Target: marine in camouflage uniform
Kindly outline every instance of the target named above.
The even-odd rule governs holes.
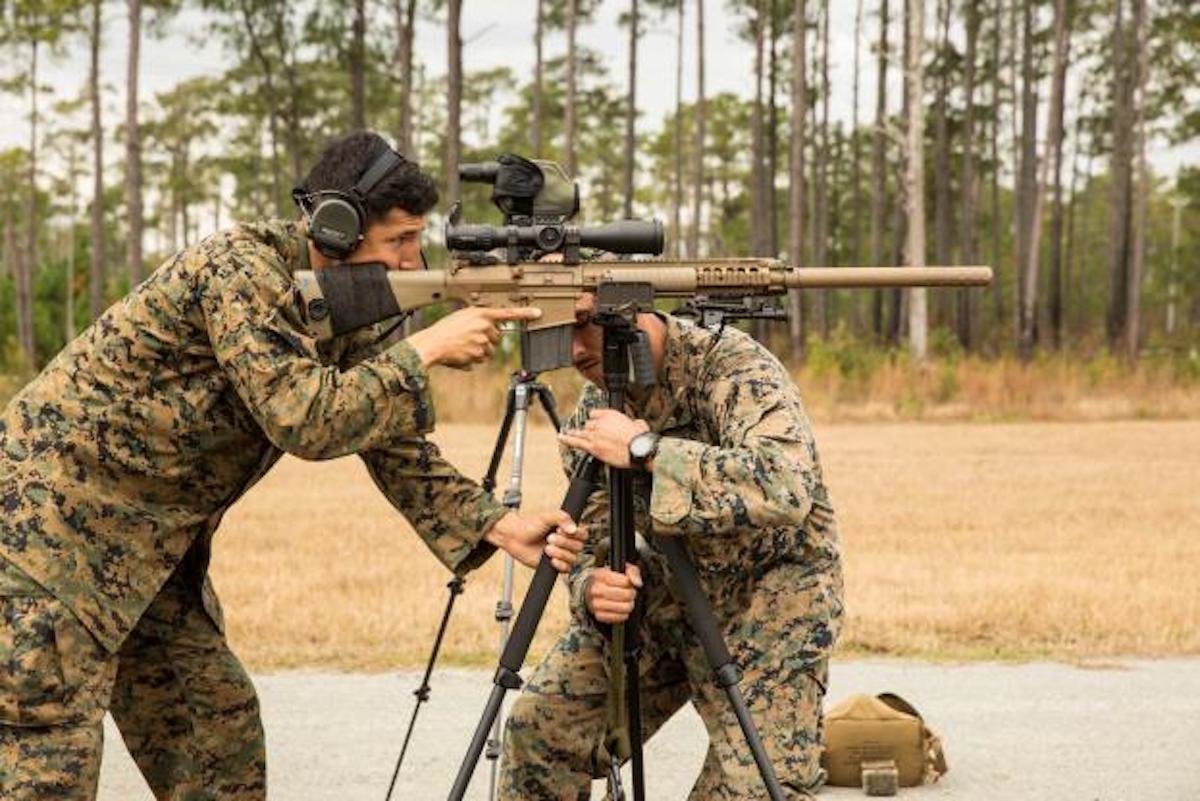
[[[720,336],[669,316],[657,386],[631,402],[628,412],[662,435],[651,473],[635,471],[636,526],[639,533],[684,538],[732,655],[744,672],[741,688],[781,782],[790,798],[807,798],[823,782],[821,707],[827,681],[828,657],[839,631],[842,614],[842,576],[836,525],[811,429],[797,388],[781,364],[763,347],[738,330],[728,329]],[[606,765],[596,763],[605,735],[609,644],[584,601],[595,566],[606,563],[607,504],[601,492],[584,516],[594,536],[570,575],[573,620],[569,628],[531,678],[507,721],[501,798],[588,800],[591,780],[606,775]],[[725,693],[712,680],[712,670],[687,622],[682,603],[668,591],[666,561],[651,537],[639,551],[643,578],[640,671],[644,739],[648,739],[680,706],[691,700],[703,718],[711,744],[691,797],[697,799],[745,799],[766,797],[761,779]],[[590,383],[565,430],[582,429],[592,410],[607,405],[602,390]],[[567,466],[574,467],[579,451],[564,451]]]
[[[456,472],[422,436],[434,426],[427,374],[410,344],[378,345],[379,331],[360,332],[320,345],[306,332],[292,299],[292,271],[308,268],[308,245],[296,223],[249,224],[211,237],[170,259],[66,348],[11,401],[0,420],[0,753],[0,799],[94,798],[102,748],[102,716],[110,709],[135,760],[158,799],[261,799],[265,797],[264,747],[257,700],[249,678],[224,641],[220,609],[207,576],[211,538],[223,514],[285,451],[312,460],[359,453],[378,486],[444,564],[460,574],[480,564],[493,552],[481,533],[506,510]]]

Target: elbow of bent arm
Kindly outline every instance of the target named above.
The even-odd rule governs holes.
[[[349,428],[353,422],[345,409],[339,404],[321,403],[315,394],[290,391],[286,397],[278,397],[264,407],[259,419],[261,427],[275,446],[285,452],[307,461],[320,461],[340,457],[357,451],[360,437],[349,435]]]
[[[306,461],[322,461],[342,457],[356,451],[352,448],[342,446],[332,438],[324,435],[319,425],[278,426],[267,432],[268,437],[276,447],[283,451]]]

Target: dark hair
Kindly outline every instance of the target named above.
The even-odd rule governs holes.
[[[349,192],[371,165],[390,145],[380,136],[372,132],[361,131],[348,134],[333,140],[324,147],[316,163],[300,185],[307,194],[330,190]],[[369,190],[365,198],[366,224],[370,224],[384,217],[394,208],[398,207],[414,215],[424,215],[434,207],[439,199],[434,180],[414,162],[406,160],[394,168]]]

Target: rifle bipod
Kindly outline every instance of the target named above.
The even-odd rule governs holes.
[[[493,493],[500,462],[511,432],[515,429],[508,486],[502,502],[511,512],[519,510],[522,500],[522,483],[527,417],[532,398],[536,397],[557,432],[561,426],[551,388],[537,380],[537,375],[522,369],[513,374],[507,391],[504,417],[494,445],[487,472],[480,485],[486,492]],[[450,592],[420,687],[413,692],[417,699],[403,744],[390,781],[386,801],[390,800],[409,745],[421,704],[429,699],[430,692],[429,679],[438,654],[455,600],[463,591],[464,579],[456,577],[447,585]],[[511,555],[505,554],[502,596],[496,605],[495,618],[501,629],[498,651],[503,652],[509,635],[509,622],[513,614],[512,596],[514,563]],[[495,798],[502,720],[497,716],[492,739],[488,740],[486,757],[492,763],[489,799]]]

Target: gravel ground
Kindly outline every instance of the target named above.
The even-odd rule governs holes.
[[[940,665],[903,661],[846,661],[833,664],[829,700],[834,703],[849,693],[893,690],[913,702],[943,739],[951,772],[937,784],[900,791],[902,796],[970,801],[1065,799],[1085,801],[1194,801],[1200,798],[1200,660],[1123,661],[1085,669],[1053,663]],[[421,677],[417,672],[378,675],[291,673],[255,677],[262,701],[269,756],[269,783],[272,799],[383,799]],[[434,674],[431,700],[422,707],[415,736],[394,798],[420,800],[445,798],[492,686],[489,671],[446,670]],[[659,801],[685,798],[704,756],[706,737],[698,717],[689,706],[676,715],[646,747],[647,798]],[[99,796],[102,801],[148,801],[152,798],[110,722]],[[477,771],[467,798],[485,799],[488,785],[486,762]],[[859,790],[826,788],[822,798],[864,797]]]

